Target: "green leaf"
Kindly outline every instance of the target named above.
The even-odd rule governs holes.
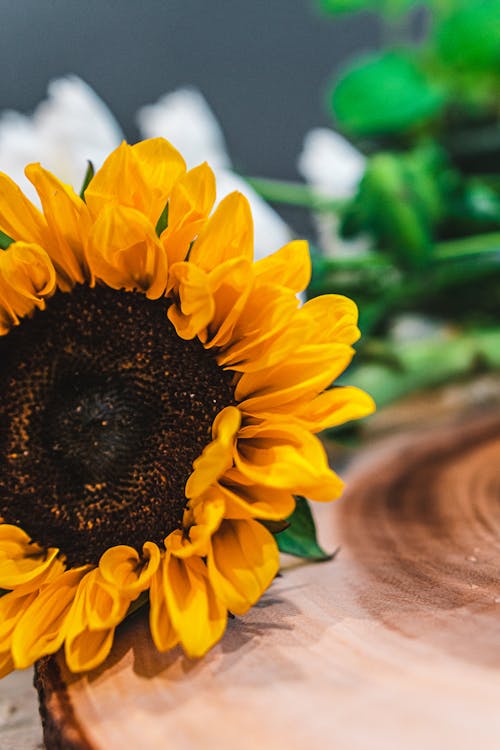
[[[169,206],[168,202],[167,202],[157,222],[156,227],[156,232],[157,236],[160,236],[164,230],[168,227],[168,222]]]
[[[332,559],[336,553],[328,554],[320,547],[317,541],[316,529],[311,511],[307,500],[303,497],[296,497],[296,507],[292,515],[288,518],[289,527],[277,534],[277,543],[280,551],[288,554],[307,559],[317,561],[324,561]]]
[[[386,250],[392,255],[397,265],[403,268],[416,268],[425,266],[432,250],[434,230],[444,214],[444,192],[453,175],[445,156],[439,149],[422,148],[405,153],[379,152],[369,159],[358,193],[344,216],[342,231],[347,235],[367,232],[374,238],[377,248]]]
[[[500,70],[500,0],[469,0],[469,2],[463,2],[455,3],[455,7],[452,13],[447,15],[436,29],[435,40],[438,53],[444,62],[460,69],[479,70],[489,70],[497,76]]]
[[[79,194],[81,199],[85,200],[84,194],[95,173],[94,166],[90,160],[86,163],[88,164],[87,168],[81,189]]]
[[[0,249],[5,250],[14,242],[14,240],[6,234],[0,230]]]
[[[370,136],[395,133],[422,125],[437,117],[441,112],[445,103],[445,95],[437,85],[427,78],[410,57],[402,52],[392,51],[376,55],[364,56],[352,66],[344,70],[330,95],[331,107],[341,127],[349,133],[356,136]]]

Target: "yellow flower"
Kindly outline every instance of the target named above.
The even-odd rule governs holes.
[[[6,175],[0,175],[0,230],[14,241],[0,254],[0,588],[9,591],[0,598],[0,674],[26,666],[64,646],[68,667],[76,673],[99,665],[111,650],[115,630],[137,597],[149,596],[151,633],[159,651],[180,644],[190,657],[200,657],[224,634],[228,611],[241,615],[258,600],[278,572],[278,545],[261,521],[285,519],[293,511],[295,493],[325,502],[339,496],[343,484],[330,468],[316,432],[373,411],[372,399],[356,388],[328,388],[351,360],[358,333],[356,307],[352,301],[334,294],[299,305],[297,293],[309,283],[310,263],[306,242],[293,242],[254,264],[252,220],[246,198],[234,192],[212,213],[216,182],[206,163],[187,172],[182,157],[165,140],[155,139],[115,150],[87,186],[83,200],[38,164],[25,169],[40,197],[42,212],[37,210]]]

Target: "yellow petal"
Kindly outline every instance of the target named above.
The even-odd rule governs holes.
[[[203,656],[221,637],[225,629],[227,617],[226,609],[215,596],[209,581],[206,567],[200,558],[194,557],[183,559],[167,554],[165,566],[165,580],[167,604],[173,626],[177,633],[184,650],[188,656],[194,658]]]
[[[302,240],[294,240],[284,246],[274,253],[256,262],[254,266],[255,273],[261,281],[281,285],[287,287],[296,293],[303,291],[308,286],[311,275],[311,263],[307,241]]]
[[[335,387],[318,395],[311,401],[288,405],[288,413],[300,421],[305,428],[313,432],[318,432],[357,419],[364,417],[374,412],[376,407],[372,398],[362,390],[352,386],[344,386],[342,387]],[[273,415],[267,414],[264,418],[271,419]],[[282,414],[277,416],[282,419]]]
[[[68,570],[57,579],[42,589],[35,600],[28,607],[15,628],[12,641],[12,653],[16,667],[22,669],[29,666],[42,656],[54,653],[61,647],[66,635],[67,622],[80,581],[89,569],[89,565],[80,568]]]
[[[211,487],[199,498],[191,500],[184,514],[183,529],[172,532],[165,540],[165,546],[168,551],[179,557],[187,557],[195,555],[206,556],[212,534],[217,530],[223,518],[225,509],[225,502],[219,487]]]
[[[173,187],[169,201],[168,214],[168,226],[161,236],[161,240],[167,253],[168,260],[171,265],[185,259],[192,241],[196,238],[206,221],[215,201],[216,192],[214,175],[208,164],[204,163],[181,175]]]
[[[54,547],[45,550],[32,542],[27,534],[16,526],[5,524],[0,524],[0,588],[12,589],[29,584],[33,586],[40,584],[46,580],[51,567],[59,562],[55,559],[60,551]]]
[[[179,637],[172,625],[171,619],[167,607],[166,596],[166,588],[165,571],[166,559],[164,557],[151,581],[150,594],[150,606],[149,617],[150,629],[155,646],[161,652],[167,651],[174,647],[179,641]]]
[[[132,547],[124,545],[119,545],[108,549],[102,556],[99,563],[99,569],[103,578],[120,592],[133,598],[149,587],[150,582],[160,563],[160,551],[156,544],[147,541],[143,546],[142,556]]]
[[[343,489],[343,481],[329,468],[326,454],[320,440],[297,424],[287,423],[249,426],[242,428],[239,433],[235,461],[236,468],[249,480],[258,484],[291,491],[295,494],[302,494],[318,501],[327,501],[337,498]]]
[[[352,348],[344,344],[320,344],[303,346],[290,357],[288,361],[263,371],[244,373],[236,386],[235,397],[240,402],[239,407],[248,414],[270,411],[281,405],[301,399],[311,399],[331,384],[334,379],[340,375],[350,362],[354,353]]]
[[[223,347],[233,340],[234,330],[241,316],[252,287],[253,281],[251,270],[251,265],[247,260],[240,258],[234,258],[223,262],[209,273],[209,286],[212,293],[215,305],[214,314],[205,335],[198,335],[206,348]]]
[[[201,455],[193,463],[193,472],[187,481],[185,491],[186,497],[191,498],[202,495],[232,464],[232,455],[235,438],[241,423],[241,414],[237,408],[230,406],[222,410],[215,418],[212,429],[213,440],[203,451]]]
[[[94,619],[97,612],[93,607],[98,599],[102,599],[99,606],[107,611],[109,606],[103,599],[103,590],[98,583],[99,571],[95,568],[83,578],[75,595],[65,629],[65,656],[67,665],[72,672],[78,672],[90,670],[100,665],[108,655],[112,645],[115,627],[111,626],[102,628],[90,627],[89,616]]]
[[[307,301],[302,308],[302,314],[307,315],[314,325],[314,338],[317,343],[337,342],[351,345],[359,339],[360,333],[358,326],[358,310],[356,304],[350,299],[341,295],[330,294],[320,296]]]
[[[38,192],[50,233],[50,238],[45,247],[58,272],[59,287],[64,291],[68,291],[77,283],[82,283],[90,277],[84,251],[84,239],[88,231],[90,220],[87,207],[71,186],[64,184],[39,164],[30,164],[25,171],[26,175]]]
[[[270,283],[257,283],[250,291],[244,307],[232,331],[229,343],[217,353],[217,361],[220,366],[242,372],[252,372],[273,366],[285,358],[286,354],[295,347],[295,343],[288,334],[289,326],[297,311],[298,301],[294,293]],[[280,337],[284,340],[281,344],[277,342]]]
[[[90,267],[93,274],[114,289],[137,290],[144,292],[149,299],[157,299],[164,293],[167,283],[167,261],[165,252],[155,232],[153,225],[139,212],[133,209],[110,205],[102,211],[91,230],[87,252]]]
[[[103,630],[91,630],[84,628],[80,633],[72,635],[65,642],[65,657],[67,665],[71,672],[76,673],[88,671],[96,668],[102,664],[110,653],[113,643],[115,628]]]
[[[288,490],[283,490],[252,484],[246,486],[242,484],[225,484],[219,487],[225,499],[225,517],[232,519],[245,519],[252,518],[272,520],[279,520],[287,518],[293,512],[295,505],[293,494]]]
[[[133,146],[123,143],[109,156],[93,178],[85,192],[85,200],[94,217],[109,204],[117,203],[125,207],[133,208],[141,212],[155,226],[165,206],[175,181],[185,171],[185,163],[182,157],[166,140],[160,138],[144,141]]]
[[[233,614],[242,615],[257,601],[273,580],[279,570],[279,555],[277,546],[273,537],[260,523],[250,520],[225,520],[212,539],[212,546],[207,562],[210,581],[218,597]]]
[[[6,676],[16,669],[14,664],[10,650],[6,650],[0,654],[0,679]]]
[[[56,275],[54,267],[47,253],[39,245],[17,242],[10,245],[8,249],[0,252],[0,335],[8,332],[12,326],[19,324],[19,319],[29,314],[37,307],[41,309],[45,307],[45,299],[54,293],[56,286]]]
[[[13,180],[4,173],[0,172],[0,194],[3,198],[0,202],[0,229],[14,240],[38,244],[43,246],[47,245],[48,233],[47,226],[44,218],[40,212],[25,196]]]
[[[225,261],[236,258],[243,258],[249,262],[253,261],[253,221],[248,201],[241,193],[233,192],[224,198],[219,204],[216,210],[199,235],[191,251],[190,260],[201,268],[208,271],[213,269]]]
[[[13,632],[17,623],[23,615],[28,606],[34,601],[38,594],[38,590],[27,590],[22,588],[3,595],[0,599],[0,653],[10,649]]]
[[[188,262],[178,262],[170,270],[169,286],[173,286],[179,299],[179,303],[171,305],[168,310],[168,316],[180,337],[186,340],[193,338],[206,329],[214,315],[215,305],[207,274],[192,263]]]
[[[104,579],[99,568],[89,572],[81,582],[78,594],[83,600],[83,622],[91,630],[99,630],[108,629],[117,625],[124,619],[132,597],[126,596],[115,586]]]
[[[186,164],[180,153],[165,138],[153,138],[138,142],[131,147],[132,154],[137,163],[139,172],[146,189],[142,196],[142,211],[156,225],[176,182],[186,170]]]

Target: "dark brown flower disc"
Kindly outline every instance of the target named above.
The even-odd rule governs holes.
[[[184,490],[194,462],[211,439],[211,425],[217,413],[234,401],[230,374],[223,371],[198,340],[183,341],[167,319],[167,300],[149,301],[143,294],[112,290],[103,286],[78,286],[70,293],[57,293],[45,307],[0,339],[0,515],[4,522],[21,526],[40,545],[59,547],[70,565],[96,562],[108,547],[126,543],[140,550],[145,540],[161,543],[166,535],[181,525],[186,500]]]

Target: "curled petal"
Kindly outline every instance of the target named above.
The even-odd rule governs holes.
[[[132,598],[138,595],[147,588],[160,563],[160,551],[156,544],[147,541],[143,546],[142,556],[132,547],[124,545],[118,545],[107,550],[102,556],[99,563],[99,569],[103,579],[113,586],[119,592]]]
[[[178,262],[170,270],[170,283],[174,288],[179,300],[178,304],[172,304],[168,310],[168,317],[174,326],[178,335],[183,339],[188,340],[193,338],[206,329],[213,318],[215,309],[215,303],[207,274],[191,262]]]
[[[235,466],[246,479],[261,485],[290,491],[296,494],[301,494],[318,501],[329,501],[339,497],[343,488],[343,482],[329,467],[325,451],[319,439],[312,435],[297,424],[280,423],[245,427],[240,430],[235,457]],[[236,475],[228,471],[227,477]]]
[[[111,650],[114,637],[115,628],[111,628],[102,630],[91,630],[88,628],[83,628],[79,633],[72,633],[67,636],[64,649],[66,662],[69,668],[73,673],[77,673],[87,671],[94,669],[104,662]]]
[[[209,547],[210,539],[221,523],[225,509],[225,502],[219,487],[210,487],[202,497],[191,500],[187,509],[184,514],[183,525],[183,530],[177,530],[171,533],[165,541],[165,546],[169,552],[178,557],[189,557],[194,555],[205,556]]]
[[[17,242],[10,245],[6,251],[0,252],[0,334],[6,334],[13,325],[17,325],[20,318],[30,314],[37,307],[41,309],[45,308],[45,299],[54,293],[56,286],[56,273],[48,254],[38,245]]]
[[[136,290],[144,292],[149,299],[157,299],[164,293],[167,283],[167,260],[165,251],[156,234],[153,226],[139,211],[121,206],[110,205],[101,212],[90,232],[87,251],[90,268],[93,275],[115,289]]]
[[[235,614],[243,614],[257,601],[273,580],[279,569],[279,555],[276,543],[272,535],[259,522],[250,519],[246,520],[225,520],[212,539],[212,545],[207,562],[210,581],[219,599]]]
[[[291,491],[273,488],[254,484],[235,483],[219,485],[220,489],[225,501],[225,509],[224,514],[226,518],[235,519],[244,519],[253,518],[271,520],[279,520],[287,518],[293,512],[295,505],[295,500]],[[233,472],[233,479],[237,473]]]
[[[51,567],[55,565],[61,573],[62,564],[56,559],[59,552],[58,548],[50,548],[46,550],[31,542],[29,536],[18,527],[6,524],[0,524],[0,588],[9,589],[14,589],[20,586],[30,585],[32,587],[40,585],[48,578]]]
[[[237,408],[230,406],[222,410],[215,418],[212,429],[213,440],[203,451],[201,455],[193,462],[193,472],[187,482],[185,490],[186,497],[191,498],[202,495],[232,464],[233,447],[237,433],[241,423],[241,414]]]
[[[340,343],[351,345],[359,339],[360,333],[358,326],[358,309],[355,303],[349,298],[342,295],[329,294],[317,297],[307,301],[302,308],[302,313],[310,319],[314,330],[314,338],[317,343]]]

